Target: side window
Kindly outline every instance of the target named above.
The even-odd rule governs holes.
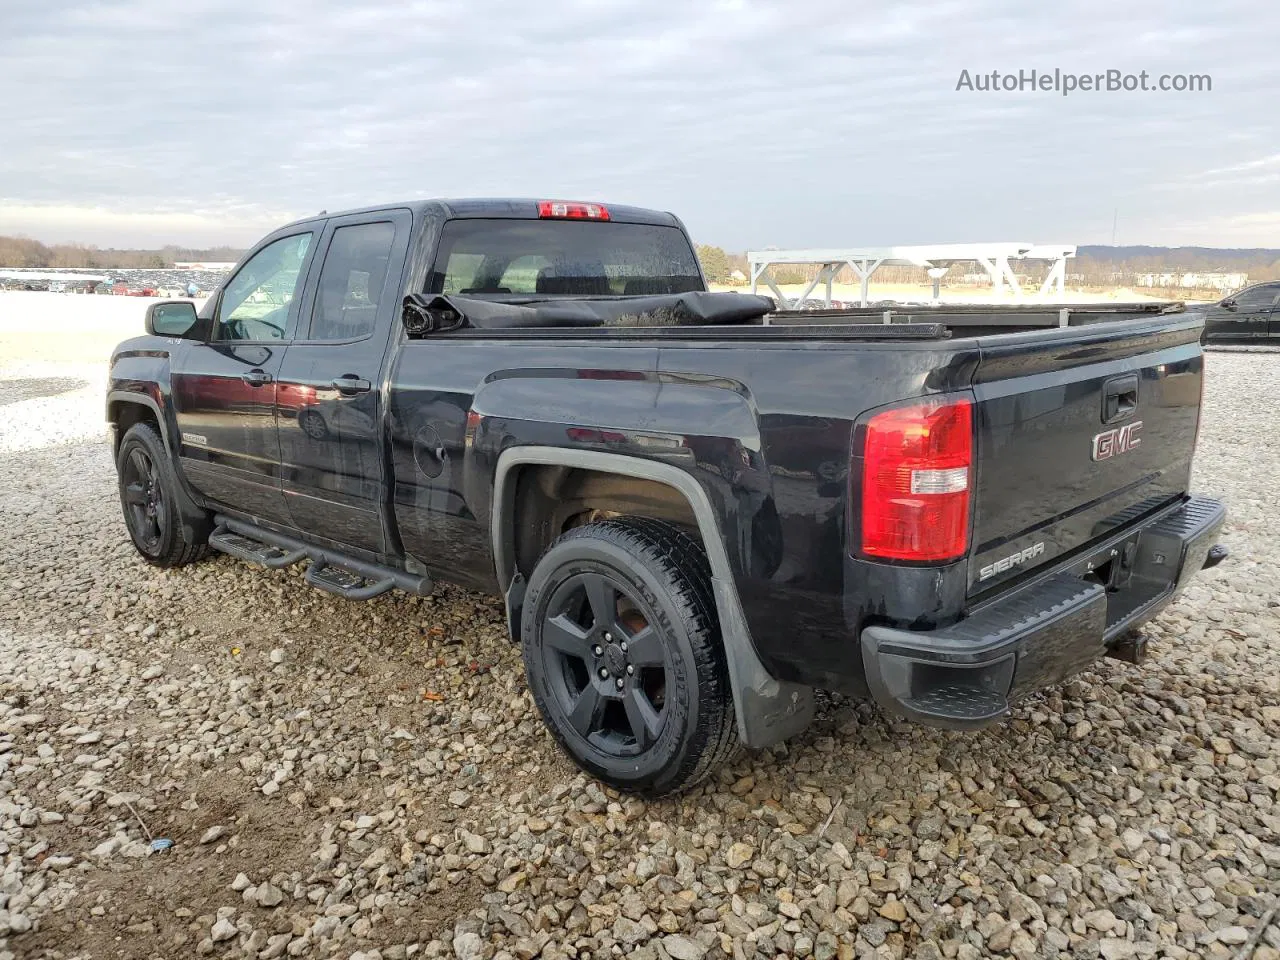
[[[1276,297],[1277,288],[1269,286],[1257,286],[1243,291],[1235,298],[1237,307],[1253,308],[1272,305]]]
[[[283,338],[290,304],[298,292],[302,268],[314,234],[308,232],[275,240],[250,258],[230,281],[224,291],[218,313],[216,335],[217,340],[270,340]]]
[[[391,221],[338,227],[334,232],[320,274],[307,339],[316,340],[354,339],[370,334],[374,329],[379,301],[382,297],[396,227]]]

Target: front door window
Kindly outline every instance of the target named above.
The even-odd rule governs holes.
[[[264,341],[284,339],[290,305],[300,288],[302,268],[312,240],[312,234],[308,232],[279,239],[267,245],[245,263],[225,288],[219,308],[215,336],[217,340]]]

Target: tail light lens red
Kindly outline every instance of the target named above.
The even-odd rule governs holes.
[[[861,492],[861,553],[871,557],[905,561],[934,562],[953,560],[964,555],[968,546],[973,440],[972,405],[968,399],[929,402],[896,408],[875,415],[866,423],[862,455]]]

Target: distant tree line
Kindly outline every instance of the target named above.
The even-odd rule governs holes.
[[[100,248],[94,245],[76,244],[46,244],[24,237],[0,236],[0,267],[51,268],[85,268],[92,269],[115,268],[140,269],[172,267],[176,261],[237,261],[243,253],[242,249],[226,246],[207,248],[188,248],[170,244],[158,249],[136,249]]]
[[[1077,257],[1068,262],[1068,272],[1088,283],[1130,283],[1142,275],[1176,272],[1213,273],[1247,273],[1250,282],[1280,279],[1280,249],[1128,246],[1130,247],[1080,246]],[[0,236],[0,267],[53,268],[167,268],[179,261],[238,261],[244,250],[234,247],[191,248],[168,244],[158,249],[106,248],[77,243],[48,245],[26,237]],[[696,253],[708,280],[719,283],[731,283],[735,271],[749,278],[749,265],[745,256],[710,244],[697,244]],[[877,282],[916,283],[928,281],[922,267],[883,267],[875,273]],[[770,270],[776,282],[784,284],[805,283],[817,274],[817,265],[775,266]],[[1048,266],[1041,261],[1016,263],[1016,273],[1032,278],[1043,275]],[[836,277],[836,282],[857,284],[857,277],[846,267]],[[963,272],[980,272],[977,266]]]

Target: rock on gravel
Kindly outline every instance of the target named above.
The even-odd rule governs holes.
[[[675,960],[701,960],[707,954],[707,947],[701,945],[685,936],[675,935],[670,935],[663,938],[661,942],[667,954]]]
[[[231,939],[238,935],[238,930],[228,917],[224,917],[217,920],[212,927],[210,931],[210,938],[214,944]]]
[[[1231,561],[1194,579],[1185,595],[1147,628],[1153,655],[1141,669],[1110,662],[1018,705],[1008,723],[971,736],[912,727],[844,698],[823,697],[814,727],[783,747],[738,756],[715,780],[679,799],[650,803],[603,790],[563,759],[537,718],[498,601],[448,587],[430,599],[393,594],[355,605],[307,589],[298,571],[268,572],[221,557],[169,572],[141,564],[126,542],[101,425],[101,369],[0,359],[16,400],[0,405],[0,662],[0,959],[179,956],[485,958],[634,956],[635,960],[749,960],[779,956],[907,958],[1229,958],[1266,917],[1280,888],[1280,549],[1274,478],[1280,471],[1280,409],[1258,399],[1275,395],[1280,355],[1211,354],[1195,487],[1229,499]],[[1277,957],[1276,923],[1259,937],[1254,960]],[[150,837],[174,839],[172,850],[152,853]],[[79,378],[96,386],[49,393]]]

